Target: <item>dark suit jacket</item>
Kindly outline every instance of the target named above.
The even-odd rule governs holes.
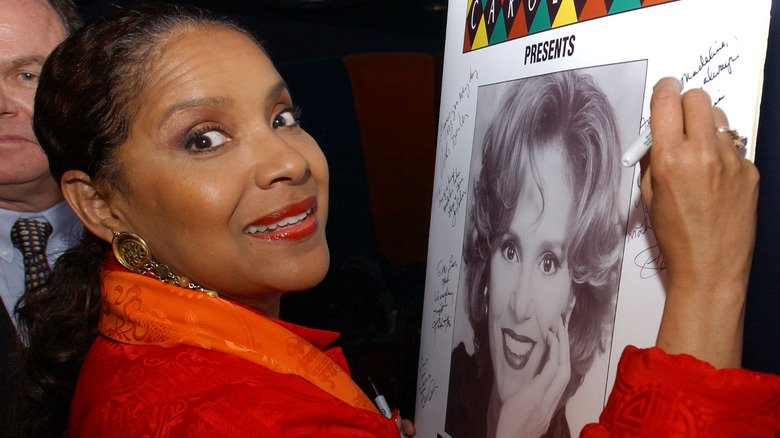
[[[0,414],[5,411],[5,407],[8,401],[12,381],[11,362],[11,356],[14,351],[16,343],[16,333],[15,328],[8,314],[3,307],[0,311]]]

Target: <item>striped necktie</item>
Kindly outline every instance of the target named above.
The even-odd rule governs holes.
[[[25,289],[28,291],[44,283],[50,271],[45,251],[48,238],[52,231],[52,226],[43,218],[21,218],[16,221],[11,230],[11,240],[15,247],[21,250],[23,257],[25,276]]]

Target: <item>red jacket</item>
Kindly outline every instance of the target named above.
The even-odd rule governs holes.
[[[70,411],[68,436],[89,437],[229,437],[399,437],[399,430],[394,423],[378,414],[348,405],[296,375],[278,373],[246,360],[220,352],[185,346],[169,348],[118,343],[101,337],[93,345],[82,367]],[[331,358],[344,367],[346,362],[339,348],[325,351]],[[285,324],[288,329],[303,334],[293,326]],[[307,335],[317,332],[306,330]]]
[[[762,437],[780,437],[780,376],[758,373],[740,369],[717,369],[688,355],[668,355],[658,348],[641,350],[628,346],[620,360],[615,384],[598,424],[587,425],[579,435],[584,438],[619,437],[705,437],[709,438]]]

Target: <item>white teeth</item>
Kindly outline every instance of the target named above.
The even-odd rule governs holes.
[[[526,354],[530,351],[533,346],[533,343],[519,341],[505,334],[505,342],[507,346],[511,353],[518,356],[522,356]]]
[[[293,225],[298,223],[304,220],[308,215],[312,213],[312,209],[307,209],[307,211],[294,216],[285,218],[273,224],[265,225],[251,225],[246,228],[245,233],[250,234],[260,234],[274,231],[279,227],[283,227],[289,225]]]

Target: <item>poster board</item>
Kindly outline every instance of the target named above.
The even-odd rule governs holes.
[[[622,152],[649,121],[649,104],[653,84],[665,75],[679,78],[686,89],[702,87],[728,115],[730,125],[748,138],[745,158],[753,159],[771,1],[736,2],[723,0],[451,0],[449,5],[422,328],[415,420],[419,437],[494,436],[503,401],[511,399],[519,417],[535,411],[531,423],[564,426],[576,437],[584,424],[596,421],[614,380],[618,358],[627,344],[643,347],[654,345],[664,301],[665,268],[638,190],[639,167],[621,168],[607,186],[615,205],[608,208],[619,221],[619,243],[610,243],[614,277],[600,292],[603,302],[598,335],[577,335],[568,352],[578,358],[582,384],[551,385],[564,394],[552,396],[540,389],[533,393],[531,379],[540,375],[559,375],[560,366],[551,374],[545,367],[556,344],[558,363],[563,362],[560,346],[571,342],[573,308],[587,300],[558,299],[556,311],[567,326],[565,338],[554,322],[542,323],[540,306],[528,304],[540,288],[553,297],[551,282],[537,289],[516,287],[513,295],[502,292],[496,265],[520,260],[521,249],[540,247],[527,262],[546,274],[539,283],[567,273],[573,282],[568,261],[573,230],[588,229],[553,212],[558,199],[568,199],[555,190],[565,185],[575,199],[583,198],[583,184],[570,170],[555,178],[544,152],[511,152],[523,150],[566,150],[571,147],[564,141],[552,148],[534,148],[536,143],[551,143],[550,138],[521,140],[523,129],[511,130],[512,124],[550,124],[537,117],[524,122],[509,114],[513,104],[528,110],[526,102],[538,99],[533,90],[567,82],[583,84],[609,103],[618,149]],[[478,202],[493,187],[506,187],[516,179],[514,196],[524,199],[529,208],[508,207],[499,234],[513,236],[484,238],[482,256],[473,256],[480,227],[491,230],[495,202]],[[503,138],[512,140],[501,159],[513,172],[482,172],[486,146]],[[539,195],[525,193],[521,187],[537,185],[545,208],[532,209]],[[534,334],[524,333],[521,320],[535,320]],[[528,209],[538,214],[524,222],[517,219]],[[503,309],[514,309],[513,322],[507,324]],[[536,431],[522,431],[516,436],[540,436]],[[619,159],[614,147],[601,153]],[[511,398],[524,388],[529,395]],[[518,273],[512,278],[518,285],[523,277]],[[590,212],[579,203],[578,214]],[[511,227],[514,220],[527,228]],[[493,364],[506,362],[503,370]],[[571,351],[587,349],[593,354]]]

